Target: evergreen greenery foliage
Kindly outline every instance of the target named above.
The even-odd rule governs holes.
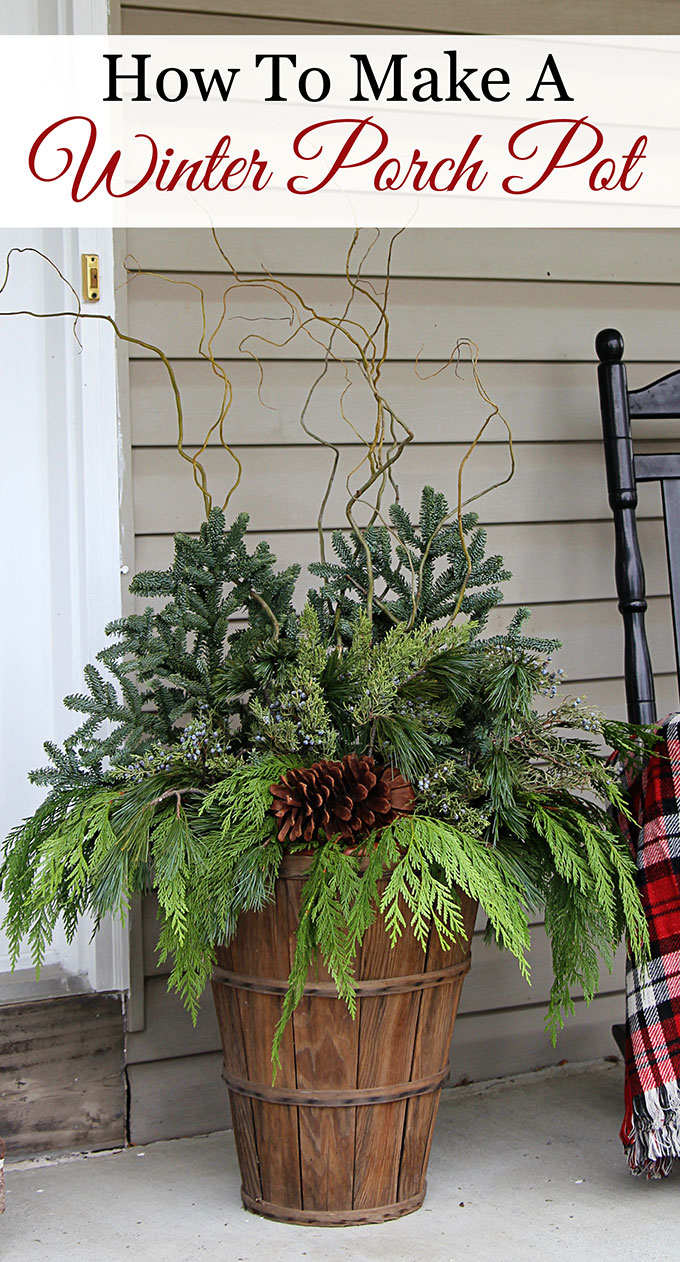
[[[485,626],[490,610],[502,600],[501,584],[510,577],[500,556],[485,557],[486,532],[478,526],[476,513],[463,514],[460,526],[447,523],[451,515],[444,495],[426,486],[422,494],[418,520],[414,523],[399,501],[389,506],[390,530],[386,525],[366,527],[360,540],[336,530],[331,538],[338,562],[312,562],[309,571],[323,580],[320,592],[309,593],[323,631],[328,636],[339,628],[342,636],[350,635],[366,602],[369,580],[366,561],[366,548],[372,557],[375,575],[384,586],[375,600],[376,608],[373,618],[374,635],[381,639],[395,624],[412,627],[423,622],[435,623],[456,613],[461,596],[460,611],[474,620],[478,631]],[[466,543],[467,557],[461,543],[461,534]]]
[[[376,588],[373,619],[366,613],[367,557],[361,541],[338,533],[333,539],[337,561],[310,567],[321,584],[311,590],[300,615],[292,604],[299,567],[278,571],[267,543],[248,552],[244,514],[227,528],[222,511],[214,508],[197,538],[176,535],[174,564],[164,573],[141,573],[131,583],[136,596],[165,602],[107,627],[111,642],[85,670],[85,690],[65,703],[85,720],[61,748],[46,745],[50,764],[33,778],[51,789],[43,805],[5,840],[0,886],[8,905],[5,927],[15,957],[26,938],[39,967],[59,916],[71,937],[81,915],[125,914],[131,899],[153,888],[158,895],[161,957],[173,960],[170,980],[194,1016],[213,963],[215,943],[229,940],[243,911],[261,908],[270,899],[284,850],[277,837],[270,787],[290,770],[355,751],[396,767],[416,789],[415,809],[348,850],[322,834],[316,839],[304,888],[294,961],[273,1055],[318,951],[350,1009],[354,1011],[354,960],[366,928],[380,915],[392,943],[409,928],[424,946],[433,931],[446,948],[463,933],[458,891],[480,901],[496,941],[515,955],[528,978],[529,920],[543,910],[553,949],[554,979],[547,1022],[554,1036],[578,986],[589,1001],[597,991],[600,956],[608,963],[624,934],[636,959],[644,955],[647,933],[628,850],[608,806],[626,812],[616,769],[606,760],[603,741],[632,757],[641,757],[655,734],[608,721],[578,699],[557,699],[562,679],[549,662],[555,643],[523,635],[527,611],[519,610],[503,634],[484,639],[482,632],[508,575],[500,557],[485,557],[485,535],[472,514],[450,527],[444,497],[426,487],[417,522],[398,503],[390,509],[391,527],[371,526],[364,533]],[[229,631],[234,615],[245,625]]]

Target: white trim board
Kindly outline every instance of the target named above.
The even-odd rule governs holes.
[[[0,660],[1,727],[0,810],[3,833],[35,808],[39,792],[27,783],[26,771],[43,763],[42,740],[62,740],[77,720],[60,705],[64,695],[80,689],[83,665],[103,646],[105,623],[120,615],[119,468],[120,461],[115,338],[105,322],[81,322],[78,345],[70,320],[3,319],[0,341],[0,410],[5,422],[2,506],[4,547],[1,561],[8,612],[0,628],[2,650]],[[102,286],[101,311],[113,311],[113,244],[111,231],[16,230],[0,233],[3,258],[11,246],[31,246],[42,251],[79,284],[81,251],[100,255]],[[86,974],[95,990],[126,989],[128,981],[127,932],[108,922],[90,944],[91,927],[83,925],[71,947],[57,934],[48,962],[60,962],[69,972]],[[12,278],[3,298],[3,309],[64,310],[72,306],[56,273],[34,254],[15,256]],[[5,947],[0,938],[0,969],[7,964]]]

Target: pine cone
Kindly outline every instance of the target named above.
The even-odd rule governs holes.
[[[409,782],[391,767],[376,764],[372,757],[348,754],[340,761],[321,760],[309,767],[288,771],[278,784],[269,786],[274,799],[271,809],[279,821],[278,841],[312,843],[322,828],[327,839],[337,836],[347,843],[357,842],[390,823],[398,816],[412,812],[415,794]]]

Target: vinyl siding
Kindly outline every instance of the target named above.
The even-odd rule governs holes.
[[[290,34],[309,32],[344,33],[394,32],[462,34],[467,33],[498,34],[611,34],[677,33],[680,23],[679,0],[625,0],[605,0],[596,7],[587,0],[574,0],[567,6],[560,0],[478,0],[473,6],[463,0],[428,0],[417,6],[410,0],[348,0],[315,0],[311,22],[309,0],[170,0],[146,0],[135,4],[121,3],[123,34],[235,34],[239,33]]]

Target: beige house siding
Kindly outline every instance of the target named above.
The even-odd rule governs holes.
[[[331,0],[316,0],[311,7],[308,0],[200,0],[143,0],[138,5],[121,3],[123,34],[297,34],[305,31],[323,33],[386,31],[458,34],[471,33],[520,34],[598,34],[677,33],[680,22],[680,7],[677,0],[624,0],[603,0],[597,7],[588,0],[573,0],[568,6],[561,0],[478,0],[472,5],[464,0],[427,0],[415,6],[411,0]],[[310,7],[315,17],[310,22]]]
[[[396,248],[391,310],[392,338],[384,385],[415,429],[417,441],[405,456],[398,476],[404,501],[412,506],[426,481],[454,495],[457,461],[484,414],[466,369],[460,381],[450,372],[420,383],[412,368],[418,351],[422,374],[442,364],[459,335],[479,345],[482,379],[512,425],[518,459],[515,479],[479,504],[492,551],[502,552],[512,573],[503,619],[520,603],[532,604],[535,632],[564,638],[561,660],[572,690],[623,716],[622,638],[613,582],[613,533],[606,499],[593,349],[595,333],[608,324],[623,329],[633,385],[645,383],[677,364],[680,263],[677,234],[658,231],[622,232],[411,230]],[[215,348],[236,389],[227,433],[244,464],[244,479],[232,507],[250,512],[253,538],[268,536],[282,564],[316,557],[313,523],[327,465],[326,454],[305,439],[296,421],[320,352],[299,338],[293,354],[262,346],[265,408],[257,399],[257,369],[237,349],[255,314],[281,318],[281,308],[262,290],[235,299]],[[622,1015],[623,958],[589,1010],[580,1000],[554,1051],[542,1029],[551,970],[543,927],[535,926],[530,990],[510,958],[483,944],[480,925],[473,948],[474,966],[465,984],[452,1053],[452,1082],[529,1070],[564,1059],[581,1060],[613,1052],[609,1026]],[[148,901],[135,934],[133,1009],[138,1015],[127,1041],[132,1141],[205,1131],[229,1123],[215,1018],[207,996],[195,1030],[154,963],[154,906]],[[152,357],[134,352],[129,364],[136,569],[169,564],[174,530],[195,531],[202,516],[202,500],[174,449],[173,407],[162,369]],[[470,6],[433,0],[414,11],[410,2],[315,4],[313,27],[306,21],[310,6],[293,0],[270,0],[255,21],[252,3],[166,0],[163,4],[122,5],[122,33],[269,33],[385,29],[466,30]],[[129,329],[170,353],[183,395],[187,445],[201,441],[219,398],[209,371],[199,358],[200,316],[194,290],[143,277],[128,287]],[[342,302],[346,232],[237,230],[220,234],[241,274],[255,274],[263,264],[326,310]],[[680,14],[678,3],[601,5],[501,5],[491,0],[473,7],[475,30],[597,30],[616,25],[617,31],[670,30]],[[226,281],[208,232],[134,229],[126,246],[143,267],[202,284],[210,320],[216,321]],[[659,497],[647,486],[642,497],[641,537],[647,560],[650,635],[661,711],[677,705]],[[338,377],[330,373],[313,412],[325,435],[340,441],[347,470],[359,453],[338,414]],[[493,429],[477,452],[468,483],[471,490],[503,476],[508,460],[500,429]],[[646,423],[643,436],[652,451],[674,444],[670,423]],[[208,464],[217,494],[230,483],[225,454],[210,450]],[[343,525],[342,496],[337,492],[328,504],[327,526]],[[380,274],[382,243],[375,251],[374,271]],[[268,321],[268,335],[283,327]]]

